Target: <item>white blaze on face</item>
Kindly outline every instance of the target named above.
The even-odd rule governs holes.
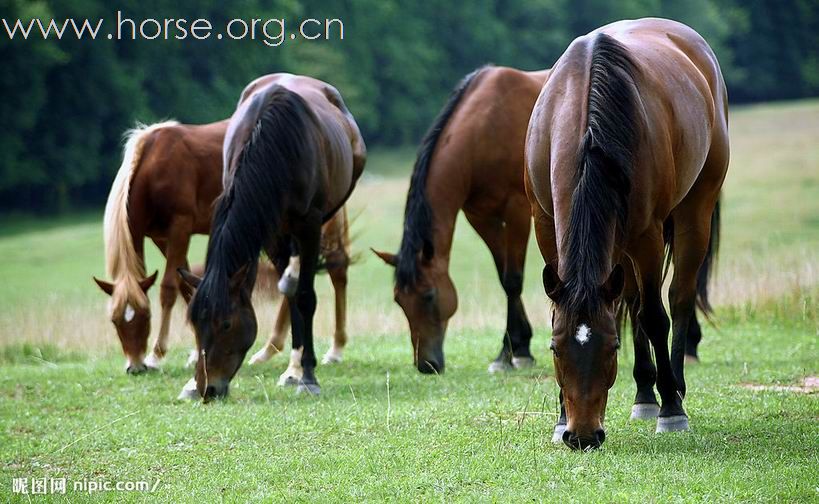
[[[125,308],[124,315],[124,319],[126,323],[128,323],[132,321],[135,315],[135,311],[133,307],[129,304],[127,304]]]
[[[578,328],[575,338],[581,345],[585,345],[589,341],[591,333],[590,328],[585,324],[581,324]]]

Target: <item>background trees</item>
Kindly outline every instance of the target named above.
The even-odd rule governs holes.
[[[208,18],[217,28],[234,18],[340,18],[344,21],[345,40],[287,42],[275,48],[250,40],[165,41],[51,40],[10,40],[0,26],[0,115],[3,130],[0,140],[0,212],[15,209],[49,212],[102,203],[119,162],[122,132],[138,121],[149,122],[171,117],[184,122],[209,122],[228,117],[244,84],[258,75],[279,71],[309,74],[330,81],[340,89],[359,122],[370,146],[415,145],[454,84],[473,68],[489,62],[532,70],[551,66],[572,38],[613,20],[653,15],[682,20],[699,31],[713,46],[721,62],[733,102],[798,98],[819,94],[819,11],[812,0],[621,0],[476,0],[469,2],[374,0],[245,0],[230,2],[215,0],[121,0],[115,8],[103,0],[0,0],[0,10],[4,19],[101,18],[112,24],[118,8],[129,18]]]

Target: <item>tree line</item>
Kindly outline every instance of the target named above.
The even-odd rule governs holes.
[[[813,0],[479,0],[469,2],[377,0],[197,0],[120,0],[115,7],[105,0],[0,0],[2,16],[10,25],[17,19],[103,18],[110,23],[118,10],[131,19],[162,18],[208,19],[216,28],[233,19],[339,19],[343,22],[344,40],[286,40],[276,48],[257,40],[114,40],[15,38],[0,30],[0,115],[3,129],[0,138],[0,211],[54,212],[103,203],[120,160],[122,133],[137,121],[148,123],[171,117],[189,123],[213,122],[229,116],[245,83],[262,74],[284,71],[312,75],[338,86],[358,121],[370,147],[416,144],[458,80],[476,67],[490,63],[532,70],[551,66],[573,38],[615,20],[655,15],[679,20],[698,30],[717,52],[733,103],[789,99],[819,95],[819,10]]]

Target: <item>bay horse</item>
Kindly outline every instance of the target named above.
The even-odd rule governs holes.
[[[337,90],[327,83],[308,77],[289,74],[272,74],[256,80],[246,88],[228,126],[223,148],[223,193],[217,200],[208,244],[204,275],[200,278],[183,269],[178,272],[195,291],[188,308],[188,318],[194,329],[199,357],[195,374],[197,392],[206,401],[227,395],[230,383],[255,339],[257,328],[255,314],[250,299],[254,286],[258,255],[264,250],[279,271],[284,272],[294,246],[300,261],[297,290],[290,300],[293,332],[293,347],[302,349],[301,361],[302,373],[297,390],[316,394],[321,391],[315,375],[316,359],[313,344],[313,317],[316,306],[314,283],[320,249],[321,228],[346,202],[363,170],[366,158],[366,149],[357,125]]]
[[[138,374],[159,366],[166,353],[172,310],[179,293],[187,303],[193,291],[185,284],[178,281],[177,268],[187,268],[187,255],[192,234],[208,234],[215,200],[222,190],[222,146],[229,119],[205,125],[188,125],[170,121],[136,128],[127,132],[123,160],[109,194],[104,220],[106,272],[112,283],[94,278],[98,286],[110,296],[109,313],[126,357],[126,371],[130,374]],[[347,262],[343,258],[349,251],[346,215],[340,212],[323,227],[323,249],[333,267],[327,267],[336,293],[336,326],[333,347],[325,356],[324,362],[339,362],[346,339],[345,323]],[[144,255],[144,242],[146,237],[152,240],[167,260],[161,282],[160,301],[162,309],[160,330],[150,355],[146,356],[151,327],[151,312],[147,292],[156,280],[158,272],[146,278]],[[280,312],[273,336],[281,351],[287,315]]]
[[[604,419],[608,393],[616,378],[619,341],[616,317],[618,302],[624,303],[632,319],[635,350],[636,409],[652,411],[657,420],[657,432],[689,430],[689,422],[682,403],[685,395],[684,358],[690,323],[696,316],[698,273],[715,249],[717,226],[712,226],[729,159],[726,87],[715,55],[703,38],[687,26],[670,20],[650,18],[612,23],[576,39],[558,60],[538,99],[530,121],[526,143],[526,187],[534,217],[537,241],[546,264],[543,271],[544,289],[553,302],[551,347],[563,411],[554,436],[575,450],[599,447],[605,440]],[[666,244],[672,249],[673,275],[669,292],[671,325],[663,305],[662,290]],[[662,402],[658,409],[653,387],[655,380]],[[652,344],[656,358],[655,369],[646,340]],[[670,326],[673,334],[670,355],[667,340]]]
[[[445,367],[443,345],[447,325],[457,308],[457,293],[448,272],[454,228],[459,211],[463,210],[469,222],[490,250],[507,300],[507,321],[500,352],[489,366],[490,373],[530,365],[534,362],[530,349],[532,331],[521,300],[525,255],[531,224],[531,216],[523,179],[523,154],[526,129],[532,109],[549,70],[526,72],[511,68],[487,66],[468,74],[456,88],[421,142],[410,183],[405,212],[403,237],[397,254],[374,251],[383,261],[395,268],[394,298],[408,319],[416,368],[423,373],[442,373]]]

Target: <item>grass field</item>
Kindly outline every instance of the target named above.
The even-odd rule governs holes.
[[[349,202],[356,250],[363,256],[350,272],[349,344],[343,364],[318,368],[322,396],[305,398],[275,384],[286,363],[283,356],[259,367],[242,367],[225,402],[203,405],[174,400],[190,373],[182,365],[193,340],[180,301],[173,321],[170,356],[162,372],[136,377],[125,376],[117,338],[106,315],[105,298],[90,279],[104,274],[100,214],[86,214],[48,221],[5,218],[0,224],[0,500],[27,500],[12,493],[12,478],[67,478],[69,493],[52,499],[128,501],[411,501],[779,501],[819,501],[819,395],[765,388],[796,383],[819,372],[819,101],[736,108],[732,116],[732,163],[724,193],[723,242],[715,291],[717,329],[706,326],[700,364],[687,368],[689,393],[686,402],[693,431],[682,434],[654,435],[654,425],[627,421],[633,395],[631,343],[625,343],[620,355],[620,375],[610,395],[604,448],[586,455],[549,442],[558,407],[548,346],[548,305],[538,281],[542,261],[531,242],[524,301],[536,331],[532,349],[539,363],[532,369],[491,377],[485,368],[499,347],[506,307],[488,252],[463,219],[457,227],[452,269],[461,302],[446,341],[447,372],[441,377],[423,376],[414,371],[405,318],[392,300],[391,272],[367,252],[368,248],[397,249],[412,151],[373,153],[368,174]],[[329,280],[319,278],[318,351],[328,348],[333,328]],[[84,481],[148,481],[155,492],[73,492],[72,484]],[[254,351],[271,330],[275,305],[259,297],[260,332]],[[202,261],[205,238],[195,239],[191,259]],[[148,269],[160,268],[159,253],[149,246]]]

